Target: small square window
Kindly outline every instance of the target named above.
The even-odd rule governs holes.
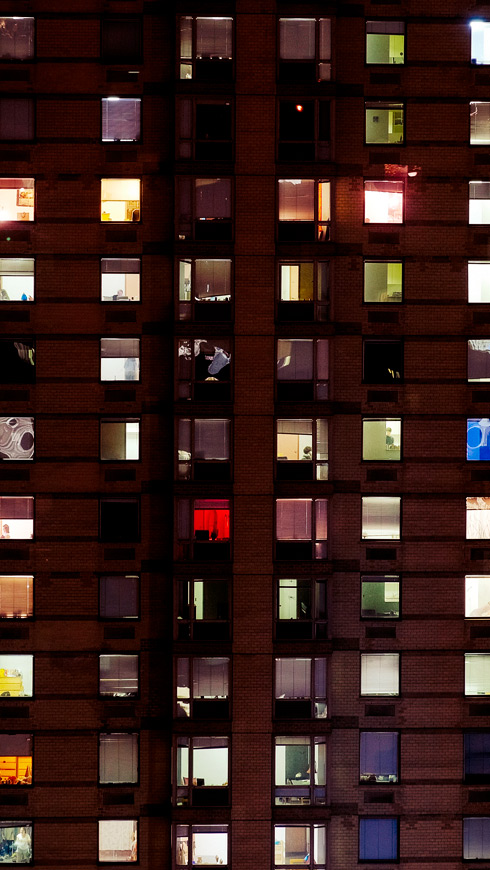
[[[277,339],[277,399],[289,401],[328,400],[329,360],[329,350],[328,339]]]
[[[372,619],[398,619],[400,616],[400,584],[398,575],[383,575],[381,576],[365,576],[361,578],[361,617]]]
[[[197,807],[212,806],[226,806],[229,802],[229,738],[208,736],[196,737],[186,737],[182,736],[177,738],[176,757],[176,792],[174,798],[176,805]]]
[[[327,713],[326,659],[305,657],[291,658],[280,657],[275,659],[275,718],[280,719],[302,719],[307,718],[326,719]]]
[[[105,575],[100,577],[99,584],[99,614],[102,619],[137,619],[139,615],[139,577],[135,575]]]
[[[188,258],[179,262],[178,315],[178,319],[182,321],[194,320],[202,322],[211,321],[229,321],[231,317],[232,286],[231,275],[232,260],[226,259],[219,259],[213,260]]]
[[[24,619],[33,617],[33,593],[34,579],[33,575],[0,575],[0,619]]]
[[[486,145],[490,144],[490,102],[474,101],[469,104],[470,112],[470,144],[477,145]]]
[[[102,98],[102,142],[139,142],[141,133],[141,98],[123,98],[115,96]]]
[[[140,381],[140,340],[136,338],[102,338],[100,343],[101,365],[101,381],[105,382],[118,381]]]
[[[322,579],[302,578],[280,578],[277,582],[277,599],[276,640],[327,639],[327,594],[326,581]]]
[[[176,204],[177,209],[176,224],[177,237],[179,241],[191,240],[202,241],[214,240],[219,241],[231,241],[233,232],[232,213],[232,181],[231,177],[221,178],[193,178],[182,176],[176,176],[177,189]]]
[[[327,18],[279,18],[279,78],[281,82],[311,83],[331,80],[331,20]]]
[[[181,98],[178,103],[177,115],[178,119],[178,135],[177,158],[187,160],[231,160],[233,156],[233,115],[232,104],[230,100],[214,100],[198,98]]]
[[[327,558],[327,499],[276,499],[276,559],[306,560]]]
[[[203,82],[231,82],[233,77],[233,19],[229,17],[216,17],[182,16],[180,20],[180,64],[179,75],[180,79],[188,80],[192,79]]]
[[[398,653],[371,653],[367,654],[361,654],[361,696],[399,696],[399,681],[400,657]]]
[[[466,497],[466,539],[490,539],[490,497],[480,496],[482,497]]]
[[[214,719],[225,719],[229,718],[230,702],[229,694],[230,676],[230,658],[215,657],[178,657],[176,665],[176,714],[177,718]]]
[[[465,661],[465,696],[471,696],[490,695],[490,654],[478,653],[466,653],[464,657]]]
[[[362,420],[363,426],[362,455],[363,460],[368,461],[399,461],[401,457],[401,418],[365,419]]]
[[[481,20],[470,21],[471,35],[471,64],[490,64],[490,23]]]
[[[225,579],[207,579],[177,580],[177,594],[176,635],[178,640],[228,640],[230,636],[230,616],[229,581]]]
[[[0,654],[0,695],[4,698],[28,698],[33,697],[33,675],[34,655],[4,654]]]
[[[142,26],[141,17],[130,17],[106,18],[101,21],[101,58],[104,63],[114,63],[118,64],[139,63],[142,59]]]
[[[405,26],[403,22],[395,21],[366,21],[366,63],[384,65],[405,64]]]
[[[403,342],[398,340],[393,341],[385,340],[366,339],[363,345],[364,361],[363,379],[365,383],[377,383],[381,384],[400,383],[403,379],[403,373],[404,351]]]
[[[466,860],[484,860],[490,858],[490,817],[468,817],[463,819],[463,858]]]
[[[398,856],[398,820],[389,818],[359,818],[359,861],[390,861],[397,860]]]
[[[404,143],[404,107],[403,103],[376,102],[365,102],[365,140],[367,145],[399,145]]]
[[[31,141],[34,137],[34,100],[31,98],[0,97],[0,140],[9,141]]]
[[[5,540],[28,540],[33,538],[34,530],[34,497],[16,496],[0,496],[0,539]]]
[[[0,788],[8,785],[23,786],[32,785],[33,773],[33,752],[32,748],[33,734],[0,734]]]
[[[106,785],[136,784],[138,780],[138,733],[100,733],[99,738],[99,784]]]
[[[219,561],[231,559],[230,516],[230,499],[177,499],[177,551],[176,556],[179,560],[192,558],[199,561]]]
[[[230,435],[231,421],[227,419],[189,419],[185,418],[178,421],[177,447],[177,478],[185,480],[229,480],[231,472],[230,457]]]
[[[276,474],[278,480],[328,480],[328,418],[309,419],[280,419],[276,421],[277,435],[277,459]]]
[[[229,401],[231,397],[231,341],[225,338],[215,339],[185,339],[178,340],[177,351],[177,393],[176,398],[183,399],[205,401]]]
[[[0,178],[0,222],[22,222],[26,221],[30,222],[34,221],[34,185],[35,183],[33,178]]]
[[[17,302],[33,301],[34,297],[34,259],[30,258],[0,258],[0,301]]]
[[[139,689],[139,658],[137,654],[111,654],[113,655],[103,654],[99,656],[99,693],[101,697],[124,698],[137,698]]]
[[[490,733],[486,732],[467,732],[464,736],[464,782],[477,784],[490,782]]]
[[[100,457],[102,461],[135,461],[139,459],[140,418],[108,418],[100,420]]]
[[[378,302],[384,303],[391,302],[402,302],[403,298],[403,268],[402,261],[370,261],[366,260],[364,263],[364,301],[369,303]]]
[[[6,417],[0,417],[0,460],[4,461],[8,460],[21,461],[32,460],[34,453],[34,417],[27,417],[8,416]]]
[[[360,731],[360,782],[391,783],[398,783],[398,745],[399,737],[398,732]]]
[[[138,858],[138,824],[137,820],[118,819],[98,821],[98,861],[106,863],[117,863],[136,862]]]
[[[219,866],[221,870],[228,870],[229,835],[228,830],[228,825],[175,825],[175,831],[174,848],[175,862],[178,867],[191,869],[195,865],[205,865]]]
[[[330,181],[316,181],[312,179],[278,179],[278,240],[295,242],[310,241],[328,241],[330,237],[331,209]]]
[[[139,541],[140,535],[139,520],[140,504],[138,498],[100,498],[100,538],[101,542],[119,543]]]
[[[102,258],[101,263],[101,302],[131,302],[140,301],[140,282],[141,260],[137,258]]]
[[[326,805],[326,736],[313,737],[305,736],[285,736],[275,738],[275,805]]]
[[[404,220],[404,181],[383,181],[364,181],[364,199],[365,203],[364,222],[378,224],[402,224]]]
[[[20,821],[15,821],[4,821],[0,822],[0,841],[5,845],[2,857],[2,862],[11,864],[16,863],[32,864],[32,841],[33,829],[32,822]]]
[[[400,540],[401,497],[395,496],[367,496],[362,498],[362,540]]]
[[[32,17],[27,17],[9,16],[11,17],[0,17],[0,60],[5,61],[11,60],[20,61],[27,60],[34,57],[34,25],[35,19]]]
[[[468,461],[481,461],[490,459],[490,446],[489,442],[490,428],[490,418],[467,418],[467,450],[466,457]]]
[[[101,220],[117,222],[140,222],[141,181],[136,178],[102,178],[101,183]]]

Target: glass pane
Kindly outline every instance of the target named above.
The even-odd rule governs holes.
[[[312,461],[313,457],[313,423],[312,419],[302,420],[297,419],[289,420],[282,419],[277,421],[277,460],[302,461]]]
[[[279,179],[279,221],[313,221],[315,216],[315,183],[313,180],[301,179]]]
[[[402,299],[402,265],[401,261],[366,261],[364,265],[364,302],[400,302]]]
[[[398,618],[400,614],[399,603],[399,582],[396,577],[391,576],[384,578],[377,578],[367,579],[362,581],[362,591],[361,614],[362,617],[389,619]]]
[[[470,144],[481,145],[486,145],[490,143],[490,102],[484,102],[476,101],[470,103]]]
[[[0,696],[6,697],[32,697],[33,693],[33,655],[0,654]]]
[[[363,419],[363,459],[370,461],[396,461],[400,459],[401,437],[401,419]]]
[[[118,819],[99,821],[99,831],[98,860],[102,862],[118,863],[121,862],[133,862],[138,860],[138,846],[137,837],[138,825],[136,820]]]
[[[486,539],[490,538],[490,497],[468,497],[466,500],[466,539]]]
[[[35,204],[34,189],[34,178],[0,178],[0,222],[29,221],[34,221],[34,208]]]
[[[315,19],[288,18],[290,19],[282,18],[280,22],[280,56],[281,60],[315,60]]]
[[[490,576],[486,575],[467,575],[465,578],[465,616],[471,618],[490,618]]]
[[[372,496],[362,498],[362,539],[392,539],[396,540],[400,538],[400,515],[401,497]]]
[[[102,99],[102,141],[139,141],[140,137],[140,123],[141,101],[139,98],[130,98],[111,97]]]
[[[279,339],[277,347],[278,360],[277,363],[277,374],[278,380],[312,380],[313,376],[313,341],[310,339]]]
[[[473,303],[486,303],[490,302],[490,261],[470,261],[468,264],[468,302]]]
[[[490,381],[490,339],[473,339],[468,341],[468,382],[483,382]]]
[[[399,654],[373,654],[361,654],[361,695],[385,696],[395,695],[399,695]]]
[[[28,822],[9,821],[0,823],[0,842],[3,848],[2,858],[4,863],[23,863],[27,864],[32,862],[32,824]]]
[[[365,110],[366,140],[366,144],[399,144],[403,143],[404,137],[404,109],[402,103],[367,103]]]
[[[4,17],[0,18],[0,59],[7,60],[25,60],[34,56],[34,18],[30,17]]]
[[[476,20],[470,22],[471,32],[471,64],[490,64],[490,22]]]
[[[0,618],[27,618],[33,615],[33,591],[34,579],[33,575],[0,575]]]
[[[138,222],[140,218],[140,179],[132,178],[102,178],[101,183],[101,221]]]
[[[403,221],[403,182],[369,181],[364,182],[365,196],[365,223],[390,223],[401,224]]]

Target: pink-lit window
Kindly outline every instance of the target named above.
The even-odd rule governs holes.
[[[278,203],[279,223],[278,236],[280,241],[328,241],[330,234],[331,209],[330,204],[330,181],[316,181],[312,179],[278,179]]]
[[[365,223],[388,224],[402,224],[404,219],[403,207],[404,193],[404,185],[403,181],[364,181],[365,201],[365,208],[364,219]]]

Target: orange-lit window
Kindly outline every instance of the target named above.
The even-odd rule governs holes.
[[[32,734],[0,734],[0,785],[5,786],[14,785],[19,786],[32,784]]]
[[[330,203],[330,181],[316,181],[312,179],[279,179],[278,207],[279,213],[279,241],[325,241],[329,239],[331,214]]]
[[[390,224],[402,224],[404,219],[403,212],[404,186],[403,181],[364,181],[365,201],[365,212],[364,217],[365,223]]]

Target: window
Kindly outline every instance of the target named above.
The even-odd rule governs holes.
[[[0,222],[9,222],[34,221],[34,178],[0,178]]]
[[[5,540],[27,540],[33,538],[34,528],[33,516],[34,514],[34,498],[22,496],[2,496],[0,499],[0,539]]]
[[[280,51],[279,78],[281,82],[309,83],[331,80],[331,20],[326,18],[279,18],[279,37]]]
[[[230,499],[177,499],[177,559],[193,558],[202,561],[218,561],[231,559],[230,536]]]
[[[328,261],[320,262],[311,262],[281,263],[279,267],[279,294],[277,315],[279,320],[304,321],[316,320],[321,321],[327,321],[329,314],[328,310],[330,283],[330,265]]]
[[[490,302],[490,261],[468,261],[468,303],[486,303]]]
[[[393,21],[366,21],[366,63],[383,65],[390,64],[404,64],[405,60],[405,26],[403,22]]]
[[[33,575],[0,575],[0,618],[17,619],[21,618],[25,619],[33,616],[33,591],[34,579]]]
[[[490,418],[467,418],[467,449],[466,458],[470,461],[480,461],[490,459],[490,447],[488,443],[488,438],[490,431]]]
[[[278,159],[290,162],[303,161],[327,161],[332,159],[331,146],[330,113],[330,102],[326,101],[304,100],[279,100],[279,120]]]
[[[389,384],[395,382],[400,382],[403,378],[403,341],[377,340],[366,339],[363,344],[364,356],[364,366],[363,377],[364,383],[372,383]]]
[[[205,82],[215,81],[220,82],[231,82],[233,77],[233,68],[232,63],[233,19],[229,17],[214,17],[182,16],[180,20],[180,79],[192,79]]]
[[[311,639],[327,639],[327,621],[326,583],[325,579],[301,578],[280,578],[277,582],[277,603],[276,640]]]
[[[177,441],[178,445],[177,472],[178,479],[185,480],[230,480],[230,431],[231,421],[227,419],[179,419],[178,424],[178,434]]]
[[[328,353],[328,339],[277,339],[277,399],[289,401],[328,400],[328,380],[329,376]]]
[[[369,540],[400,540],[400,521],[401,497],[395,496],[364,496],[362,500],[362,539]]]
[[[104,575],[99,578],[99,614],[102,619],[135,619],[139,617],[139,577],[135,575]]]
[[[490,64],[490,23],[479,20],[470,21],[471,35],[471,64]]]
[[[382,732],[360,731],[360,782],[393,783],[398,782],[398,740],[399,736],[397,732]]]
[[[4,460],[15,460],[19,461],[32,460],[34,452],[34,417],[24,417],[8,416],[6,417],[0,417],[0,461]]]
[[[486,382],[490,381],[490,339],[473,339],[468,341],[468,382]]]
[[[398,575],[383,575],[379,576],[361,576],[361,617],[372,619],[396,619],[400,617],[400,584]]]
[[[399,653],[383,653],[379,654],[373,653],[361,654],[361,696],[399,696]]]
[[[490,617],[490,576],[486,575],[465,575],[465,617],[470,618],[486,618]]]
[[[464,779],[465,783],[488,783],[490,780],[490,733],[486,732],[468,732],[464,734]]]
[[[225,338],[211,340],[195,339],[180,339],[178,343],[177,376],[178,382],[176,399],[190,399],[210,401],[226,401],[231,399],[231,347],[230,340]]]
[[[0,258],[0,301],[20,302],[33,301],[34,297],[34,259],[30,258]]]
[[[4,61],[9,60],[27,60],[34,56],[34,17],[16,17],[0,17],[0,60]]]
[[[327,241],[330,237],[331,210],[330,205],[330,181],[316,181],[312,179],[278,179],[278,213],[279,217],[278,232],[278,240],[295,242],[308,241]]]
[[[176,791],[175,800],[177,805],[196,806],[226,806],[229,801],[229,738],[208,736],[204,737],[186,737],[182,736],[177,738],[176,757]]]
[[[326,741],[325,736],[316,737],[302,736],[275,737],[275,805],[282,805],[326,805]]]
[[[465,696],[490,695],[490,655],[481,653],[466,653],[464,657],[465,659]]]
[[[101,258],[101,301],[105,302],[124,301],[140,301],[140,282],[141,260],[137,258]]]
[[[327,559],[327,499],[276,499],[276,559]]]
[[[100,343],[101,367],[100,371],[101,381],[140,381],[140,340],[136,338],[102,338]]]
[[[32,823],[30,822],[8,820],[0,822],[0,840],[2,851],[2,859],[3,863],[32,863]]]
[[[398,820],[390,818],[359,818],[359,861],[392,861],[398,859]]]
[[[138,824],[137,820],[118,819],[98,821],[98,862],[119,863],[134,862],[138,860]]]
[[[366,461],[400,461],[401,439],[401,418],[390,418],[374,419],[363,419],[363,429],[362,458]]]
[[[229,658],[198,658],[178,657],[177,662],[177,688],[176,699],[177,703],[176,714],[178,718],[185,717],[190,717],[198,719],[227,719],[229,715],[229,686],[230,664]]]
[[[136,784],[138,780],[138,733],[100,733],[99,738],[99,784],[105,785]]]
[[[324,824],[310,823],[312,824],[274,824],[274,868],[289,867],[298,863],[307,868],[318,868],[318,870],[325,870],[326,864],[326,828]]]
[[[221,870],[228,870],[228,825],[176,825],[175,848],[175,862],[178,867],[191,868],[196,864],[203,866],[220,866]]]
[[[177,215],[176,230],[178,240],[190,240],[205,241],[209,240],[232,241],[232,178],[193,178],[182,176],[177,176]]]
[[[177,625],[176,636],[178,640],[228,640],[230,636],[230,621],[229,582],[224,579],[207,579],[177,580]]]
[[[481,860],[490,858],[490,817],[467,817],[463,819],[463,859]]]
[[[365,142],[369,145],[396,145],[403,144],[404,140],[404,107],[403,103],[380,102],[365,102]]]
[[[478,181],[469,181],[469,224],[479,224],[481,225],[490,224],[490,182]]]
[[[101,697],[124,698],[134,698],[138,697],[139,683],[138,672],[139,666],[138,655],[122,654],[113,655],[109,654],[101,654],[99,658],[99,693]]]
[[[466,539],[486,539],[490,538],[490,497],[466,497]]]
[[[26,698],[33,697],[33,665],[34,659],[33,655],[5,654],[0,654],[0,696],[5,697],[19,697]]]
[[[2,373],[2,380],[3,384],[31,384],[35,383],[35,352],[33,340],[21,338],[23,339],[0,339],[0,369]]]
[[[140,537],[139,518],[139,510],[140,506],[139,498],[100,498],[100,541],[113,543],[138,542]]]
[[[402,261],[370,261],[366,260],[364,263],[364,302],[402,302],[403,296],[403,266]]]
[[[380,180],[378,181],[364,181],[364,188],[365,209],[364,216],[365,223],[386,224],[402,224],[404,220],[403,206],[404,198],[404,181],[388,181]]]
[[[135,461],[139,459],[139,448],[140,422],[139,418],[124,418],[120,419],[112,418],[107,418],[100,421],[100,458],[104,461]]]
[[[102,98],[101,104],[102,108],[102,142],[136,142],[140,140],[141,128],[141,98],[122,98],[115,96]]]
[[[19,786],[25,786],[32,785],[33,768],[32,765],[32,734],[0,734],[0,787],[12,785]]]
[[[324,418],[310,419],[280,419],[276,421],[277,433],[277,466],[276,471],[278,480],[328,480],[328,420]]]
[[[479,145],[486,145],[490,144],[490,102],[474,101],[470,103],[470,144]]]
[[[286,658],[275,658],[275,718],[280,719],[314,718],[323,719],[327,718],[326,681],[326,658]]]
[[[142,59],[142,36],[141,19],[137,17],[102,18],[101,28],[101,58],[104,63],[114,63],[118,64],[139,63]]]
[[[140,179],[134,178],[129,179],[123,178],[101,178],[101,221],[130,222],[140,222],[140,192],[141,184]]]
[[[34,135],[34,101],[32,98],[0,97],[0,140],[9,141],[29,141],[33,139]]]
[[[187,160],[233,160],[233,122],[232,103],[228,100],[215,100],[196,98],[179,99],[178,106],[178,141],[177,158]]]
[[[214,260],[186,258],[179,261],[178,319],[183,321],[192,320],[204,322],[209,321],[227,321],[231,319],[231,260],[227,259]]]

